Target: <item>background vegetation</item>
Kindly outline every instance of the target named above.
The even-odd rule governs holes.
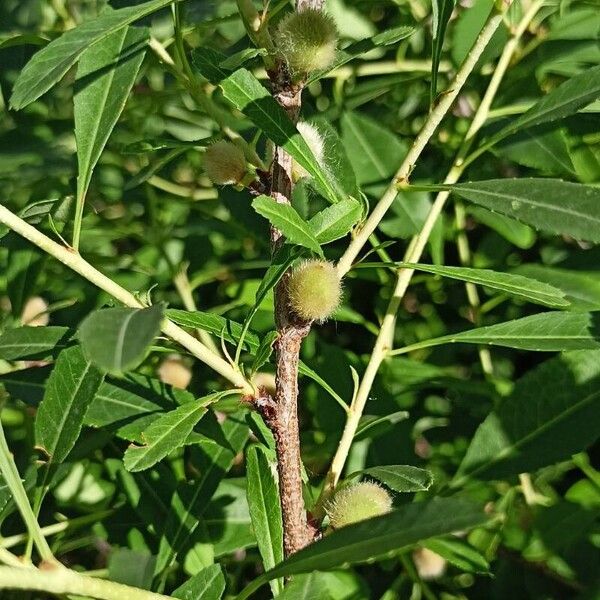
[[[107,3],[88,0],[4,0],[0,5],[0,204],[63,246],[76,246],[85,260],[136,297],[119,301],[10,229],[0,224],[0,389],[2,434],[0,448],[0,577],[1,598],[46,598],[52,577],[27,565],[54,557],[74,571],[185,599],[233,597],[284,558],[272,435],[257,412],[230,390],[229,374],[213,370],[160,326],[162,311],[219,355],[233,358],[267,388],[273,384],[275,338],[269,222],[292,234],[248,189],[212,185],[203,168],[204,148],[216,139],[242,137],[267,163],[272,124],[245,112],[220,80],[242,67],[267,85],[263,57],[249,38],[234,0],[142,3],[132,26],[91,47],[72,69],[67,47],[27,78],[24,65],[53,39],[98,16]],[[600,475],[594,466],[600,409],[600,251],[594,243],[600,241],[600,7],[596,0],[515,0],[409,176],[413,188],[401,189],[344,280],[344,303],[327,323],[314,326],[302,346],[299,408],[306,505],[314,514],[352,402],[393,294],[398,266],[415,240],[427,243],[409,288],[398,297],[397,324],[373,385],[363,388],[366,405],[344,467],[345,476],[362,472],[391,489],[396,510],[379,523],[389,538],[379,539],[372,523],[325,536],[333,551],[316,545],[252,597],[329,599],[594,598],[598,594]],[[453,85],[453,78],[495,8],[493,1],[365,0],[327,1],[347,55],[333,69],[310,77],[303,94],[302,119],[315,123],[325,138],[325,157],[317,169],[357,202],[346,205],[350,217],[338,220],[331,244],[316,247],[331,261],[343,256],[359,225],[388,187],[419,131]],[[300,221],[293,252],[309,254],[315,234],[306,223],[332,200],[313,177],[299,180],[292,202]],[[445,203],[434,184],[489,181],[457,189]],[[157,307],[140,312],[93,312],[137,301]],[[267,6],[272,25],[293,6],[274,0]],[[93,589],[71,584],[58,592],[105,598]],[[251,315],[251,327],[236,356],[241,329]],[[135,1],[113,0],[112,10],[135,6]],[[437,220],[426,222],[433,205],[444,209]],[[283,590],[284,574],[300,574]],[[491,106],[478,110],[488,89]],[[120,334],[123,353],[114,351]]]

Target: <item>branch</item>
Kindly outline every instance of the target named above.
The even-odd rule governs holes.
[[[168,596],[163,595],[106,580],[85,576],[60,566],[40,570],[30,567],[0,566],[0,589],[15,589],[45,592],[56,595],[69,594],[103,600],[170,600]]]
[[[414,141],[412,146],[388,187],[368,218],[348,247],[338,262],[338,271],[340,276],[345,275],[350,269],[352,264],[370,236],[375,230],[397,196],[399,186],[406,184],[416,162],[444,117],[450,109],[493,35],[502,21],[503,15],[495,13],[487,22],[470,52],[461,66],[449,88],[441,97],[439,102],[431,113]]]
[[[341,475],[376,375],[380,365],[392,348],[397,311],[414,272],[409,269],[399,269],[394,293],[391,298],[368,364],[355,397],[349,408],[345,428],[326,478],[325,485],[317,506],[321,507],[334,489]],[[455,183],[462,173],[463,158],[467,155],[476,134],[486,120],[491,105],[516,49],[519,39],[542,4],[544,0],[537,0],[526,14],[503,51],[489,85],[460,148],[453,165],[444,183]],[[420,233],[412,238],[402,262],[419,262],[434,225],[450,193],[442,192],[436,198]],[[477,62],[502,20],[502,15],[494,15],[488,20],[455,79],[453,86],[455,86],[461,72],[469,65],[469,73]],[[410,171],[412,161],[411,154],[418,156],[422,150],[423,132],[432,128],[426,123],[396,177]],[[348,256],[352,255],[348,266],[360,248],[355,248]],[[397,189],[393,182],[388,190]],[[465,78],[461,76],[461,87]],[[436,126],[439,121],[436,116]],[[382,200],[388,195],[387,191]]]
[[[30,225],[25,221],[0,204],[0,222],[8,227],[98,287],[112,296],[126,306],[137,308],[145,307],[133,294],[97,270],[73,250],[57,243]],[[245,393],[253,393],[253,387],[238,370],[225,360],[211,351],[208,347],[166,318],[161,327],[163,333],[180,344],[197,358],[222,376]]]

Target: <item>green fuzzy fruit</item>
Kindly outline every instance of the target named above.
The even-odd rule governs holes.
[[[327,68],[334,60],[337,41],[337,30],[331,17],[319,10],[309,8],[297,13],[290,13],[281,20],[275,33],[275,43],[279,51],[287,62],[292,72],[301,74]]]
[[[297,316],[306,321],[323,321],[330,317],[340,304],[341,296],[341,283],[335,267],[331,262],[319,260],[309,260],[302,263],[292,271],[288,283],[288,292],[290,308]]]
[[[247,171],[246,159],[242,150],[237,146],[231,142],[221,140],[209,146],[206,150],[204,157],[204,169],[209,178],[217,185],[236,184],[242,180]]]
[[[333,529],[338,529],[347,525],[388,513],[392,507],[392,498],[386,489],[373,482],[360,482],[341,487],[327,507],[327,513],[330,520],[330,524]]]

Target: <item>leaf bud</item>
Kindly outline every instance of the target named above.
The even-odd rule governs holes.
[[[293,270],[288,281],[288,292],[290,308],[297,316],[306,321],[324,321],[332,315],[339,305],[341,300],[341,282],[333,263],[321,260],[306,260]]]
[[[374,482],[360,482],[345,485],[338,490],[326,508],[330,520],[330,524],[333,529],[338,529],[347,525],[388,513],[392,508],[392,497],[386,489]]]
[[[294,74],[303,74],[326,68],[331,65],[334,59],[337,41],[337,30],[333,19],[328,15],[320,10],[310,8],[290,13],[281,20],[275,33],[275,44],[281,54]]]

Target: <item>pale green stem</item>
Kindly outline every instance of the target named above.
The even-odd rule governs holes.
[[[396,314],[414,272],[409,269],[400,269],[395,289],[386,311],[372,354],[360,384],[358,392],[349,409],[347,421],[329,471],[319,504],[320,507],[334,489],[340,477],[379,367],[384,358],[391,354],[391,350],[396,319]],[[532,5],[506,45],[480,105],[476,113],[454,164],[445,181],[455,182],[462,172],[462,162],[476,134],[486,120],[491,105],[516,49],[520,37],[526,29],[528,24],[543,4],[543,0],[539,0]],[[404,262],[419,262],[430,235],[449,194],[443,191],[436,197],[421,232],[411,240],[404,257]],[[495,15],[489,19],[465,62],[476,63],[501,21],[501,15]],[[414,159],[410,158],[399,170],[400,176],[410,171],[410,166]],[[345,264],[349,266],[359,250],[358,244],[345,260]],[[427,347],[427,341],[410,348]],[[341,272],[345,272],[346,266],[342,266]],[[404,349],[393,354],[404,353]]]
[[[144,308],[144,304],[133,294],[97,270],[72,249],[60,245],[30,225],[25,221],[0,204],[0,222],[55,258],[99,288],[106,292],[125,305],[134,308]],[[234,368],[230,363],[214,353],[205,345],[193,336],[166,318],[161,327],[163,333],[180,344],[201,361],[210,367],[245,393],[252,393],[253,388],[238,369]]]
[[[53,554],[44,536],[41,532],[40,528],[32,509],[26,492],[12,455],[8,446],[2,425],[0,420],[0,470],[6,483],[9,488],[15,503],[20,513],[30,535],[42,559],[49,562],[55,562]]]
[[[390,184],[377,204],[340,259],[337,266],[340,276],[345,275],[370,236],[375,230],[398,194],[398,186],[407,183],[410,174],[415,164],[444,117],[450,109],[493,35],[502,21],[502,14],[494,14],[488,21],[480,33],[475,43],[446,92],[430,114]]]
[[[67,594],[93,598],[97,600],[170,600],[168,596],[163,595],[106,580],[85,576],[68,569],[58,566],[41,570],[30,568],[21,568],[14,566],[1,566],[0,571],[0,589],[14,589],[45,592],[56,595]]]
[[[4,548],[0,546],[0,562],[6,565],[23,569],[30,567],[30,564],[24,562],[18,557],[13,554]]]
[[[109,510],[95,513],[56,523],[40,528],[40,531],[45,538],[50,536],[85,525],[98,522],[104,518],[113,514],[113,510]],[[26,541],[29,536],[25,532],[0,539],[0,547],[5,549],[13,547]]]
[[[460,262],[462,266],[471,266],[471,253],[466,232],[466,224],[465,209],[463,203],[458,201],[455,204],[455,221],[457,232],[457,248]],[[478,325],[480,321],[480,308],[481,304],[479,294],[476,285],[470,282],[466,282],[465,286],[467,297],[471,310],[471,317],[474,324]],[[489,349],[481,345],[478,350],[481,365],[484,373],[489,376],[493,376],[493,363]]]

